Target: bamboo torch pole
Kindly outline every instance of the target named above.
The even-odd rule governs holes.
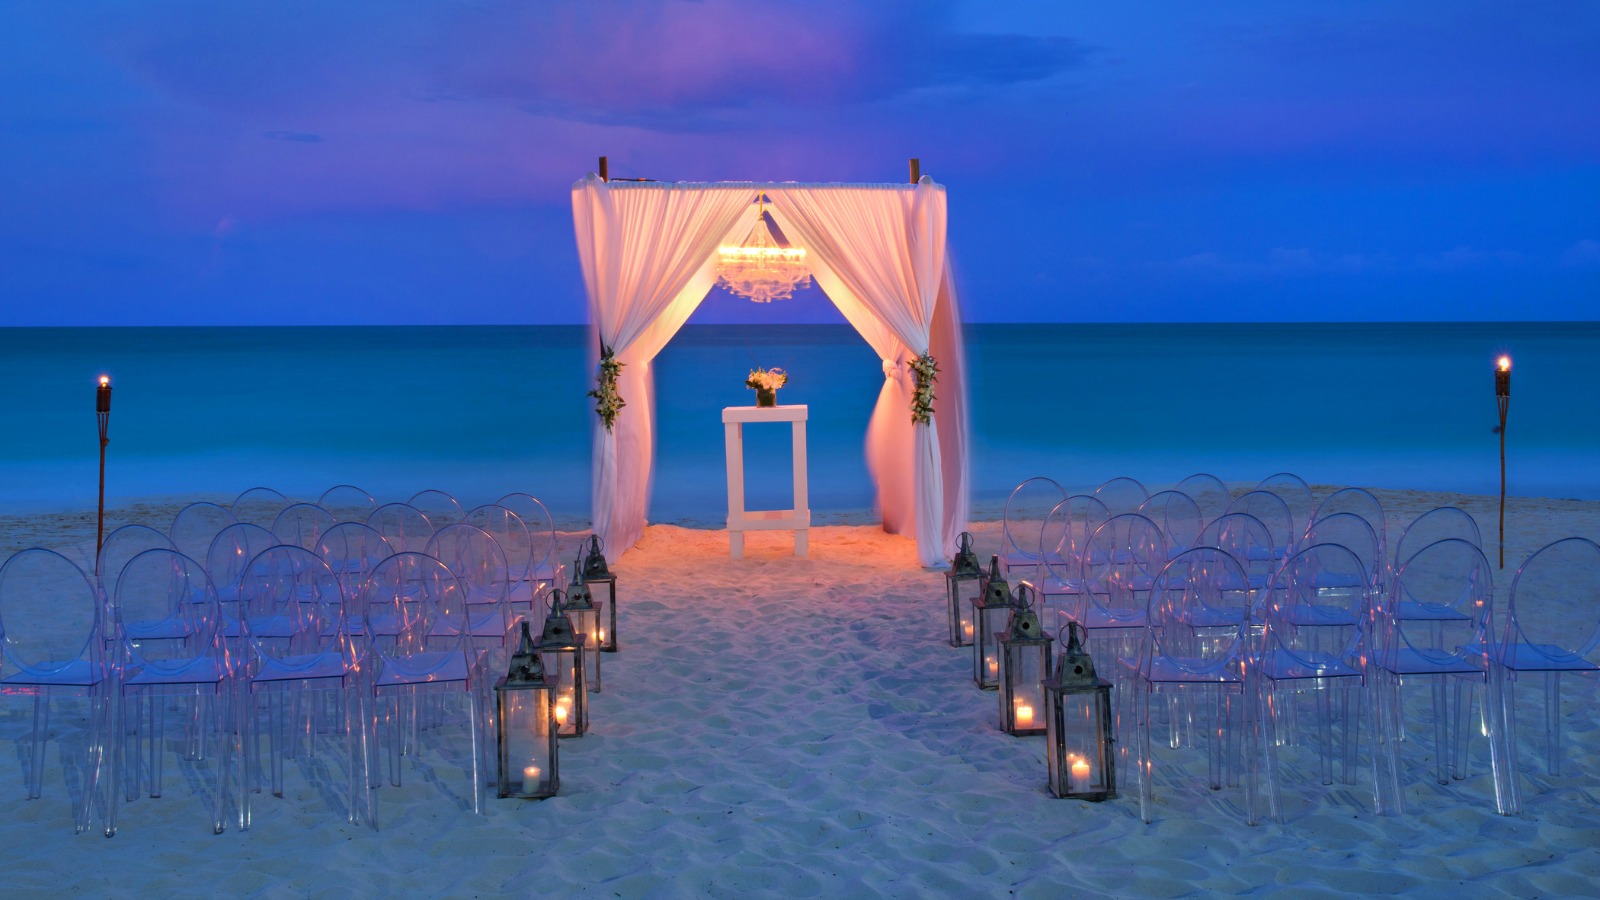
[[[1500,454],[1499,555],[1499,567],[1504,569],[1504,531],[1506,484],[1506,426],[1509,406],[1511,358],[1507,355],[1502,355],[1497,362],[1495,377],[1495,388],[1499,420]]]
[[[99,380],[99,384],[96,395],[96,409],[99,438],[99,481],[96,552],[96,571],[99,571],[99,555],[103,543],[104,529],[105,461],[108,441],[108,428],[111,403],[111,389],[109,376],[102,375]]]

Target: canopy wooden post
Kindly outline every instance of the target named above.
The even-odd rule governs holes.
[[[597,175],[604,181],[609,181],[608,174],[608,156],[600,156],[598,159],[598,166]]]
[[[921,174],[920,169],[920,158],[910,158],[909,163],[910,183],[914,185],[920,181]]]

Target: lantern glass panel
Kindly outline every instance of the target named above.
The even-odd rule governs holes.
[[[958,647],[969,646],[974,642],[976,630],[975,616],[973,606],[981,595],[981,573],[956,574],[946,573],[947,585],[947,598],[949,609],[949,644]]]
[[[557,744],[553,730],[550,686],[544,684],[528,685],[508,685],[503,678],[496,686],[498,743],[498,796],[536,799],[555,795],[559,786],[557,767]]]
[[[1001,640],[1002,680],[1000,693],[1000,728],[1013,735],[1032,735],[1046,733],[1043,683],[1050,670],[1051,641],[1047,639]]]
[[[995,690],[999,687],[1001,663],[999,640],[1007,631],[1011,615],[1015,608],[1010,605],[986,606],[981,599],[971,606],[978,627],[973,645],[974,681],[982,690]]]
[[[1110,705],[1110,684],[1102,682],[1096,685],[1066,690],[1049,684],[1045,688],[1048,709],[1047,734],[1049,785],[1052,793],[1059,797],[1095,801],[1115,797],[1115,758]]]
[[[598,601],[587,607],[566,607],[565,610],[572,622],[574,633],[586,636],[585,647],[583,651],[586,685],[588,690],[597,693],[602,691],[602,683],[600,670],[600,636],[603,629],[603,601]]]
[[[583,735],[588,729],[586,681],[580,647],[562,648],[541,648],[547,678],[555,682],[554,715],[560,737],[575,737]],[[579,634],[579,641],[585,637]]]
[[[604,608],[604,613],[600,617],[600,624],[597,635],[591,638],[591,643],[599,648],[600,652],[615,653],[618,649],[617,639],[616,574],[612,573],[602,577],[590,577],[586,578],[592,592],[597,592],[602,584],[607,588],[607,595],[605,600],[596,599],[595,606]]]

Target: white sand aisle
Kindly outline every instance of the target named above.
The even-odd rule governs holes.
[[[1466,782],[1436,787],[1422,747],[1408,747],[1409,817],[1374,817],[1367,783],[1328,788],[1302,777],[1287,791],[1288,825],[1245,826],[1241,790],[1208,791],[1197,777],[1161,772],[1156,822],[1142,825],[1133,791],[1102,805],[1054,800],[1044,789],[1043,738],[1010,738],[994,728],[996,696],[971,687],[969,651],[945,645],[941,576],[916,567],[913,543],[866,526],[813,529],[811,559],[793,560],[786,535],[755,535],[745,561],[728,562],[724,533],[654,525],[621,565],[621,654],[605,656],[605,692],[593,698],[593,733],[562,744],[562,795],[540,803],[489,800],[487,817],[469,814],[461,769],[428,752],[402,788],[380,788],[383,831],[343,824],[339,749],[309,765],[290,764],[287,798],[259,798],[252,831],[211,836],[202,803],[188,792],[184,767],[169,758],[167,797],[125,806],[118,837],[74,836],[57,765],[40,801],[20,799],[28,704],[14,700],[0,707],[0,849],[7,894],[343,896],[543,894],[599,896],[1004,896],[1401,893],[1514,897],[1579,895],[1600,883],[1600,806],[1595,803],[1600,739],[1592,723],[1572,722],[1570,774],[1527,789],[1523,817],[1494,815],[1483,765]],[[983,554],[997,548],[998,527],[978,526]],[[1187,759],[1191,751],[1158,751],[1158,761]],[[459,760],[464,744],[457,740],[445,752]]]

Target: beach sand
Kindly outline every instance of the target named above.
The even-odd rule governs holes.
[[[1369,784],[1322,786],[1308,760],[1289,757],[1285,824],[1245,825],[1242,789],[1207,790],[1198,751],[1157,749],[1155,822],[1143,825],[1130,778],[1118,799],[1096,805],[1053,799],[1045,789],[1044,738],[1013,738],[996,730],[996,696],[970,684],[970,650],[946,645],[942,574],[918,567],[912,542],[865,525],[813,528],[810,558],[794,559],[787,533],[751,533],[745,560],[728,560],[726,533],[655,524],[618,565],[621,653],[605,657],[605,692],[592,697],[592,733],[561,744],[561,795],[541,802],[486,799],[487,815],[471,814],[458,728],[431,737],[401,786],[379,788],[383,830],[345,824],[341,746],[334,742],[314,761],[290,761],[285,798],[257,795],[252,829],[213,836],[194,765],[168,755],[166,796],[125,804],[117,836],[73,835],[67,787],[52,750],[43,799],[22,799],[31,704],[19,697],[0,704],[0,847],[7,895],[464,896],[551,893],[566,896],[1117,896],[1398,894],[1523,897],[1593,895],[1600,880],[1600,733],[1594,681],[1572,683],[1566,693],[1568,768],[1562,777],[1545,776],[1537,752],[1525,752],[1524,813],[1496,816],[1480,739],[1469,779],[1441,787],[1432,781],[1429,740],[1403,747],[1408,815],[1374,816]],[[1507,564],[1496,589],[1502,603],[1516,565],[1547,541],[1574,534],[1600,539],[1600,502],[1512,499],[1507,510]],[[93,512],[75,516],[0,517],[5,553],[23,546],[92,547]],[[1496,498],[1383,491],[1392,542],[1415,514],[1455,501],[1476,515],[1493,560]],[[180,499],[115,512],[115,523],[175,512]],[[999,549],[998,522],[973,525],[982,558]],[[78,727],[64,709],[56,729]]]

